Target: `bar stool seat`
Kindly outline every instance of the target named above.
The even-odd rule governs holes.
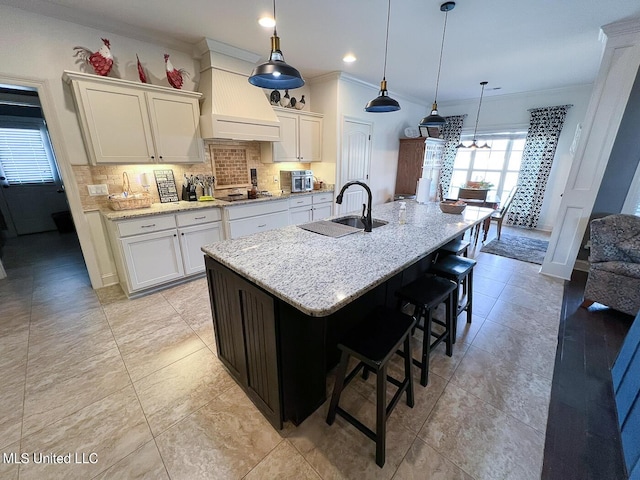
[[[452,356],[452,335],[454,320],[454,294],[458,285],[449,280],[432,275],[425,275],[408,284],[397,291],[396,295],[399,299],[400,307],[404,302],[414,305],[414,317],[416,321],[416,327],[423,331],[423,347],[420,361],[413,359],[413,363],[421,368],[420,382],[422,386],[426,386],[428,382],[429,359],[431,350],[444,341],[446,345],[446,355]],[[444,322],[433,318],[433,312],[442,303],[446,303],[446,313]],[[437,334],[432,331],[432,323],[436,323],[444,327],[444,332]],[[423,324],[420,326],[420,319],[424,319]],[[436,337],[432,342],[431,337]]]
[[[411,354],[410,337],[416,321],[410,316],[386,307],[377,307],[362,323],[359,327],[348,333],[338,345],[341,356],[326,422],[331,426],[334,422],[337,413],[376,443],[376,464],[382,468],[385,462],[386,422],[390,414],[397,404],[402,394],[406,392],[406,402],[409,407],[414,406],[413,384],[411,370]],[[373,431],[338,405],[342,391],[363,367],[365,375],[370,371],[375,373],[377,378],[376,393],[376,432]],[[405,378],[402,382],[386,374],[389,361],[403,343],[404,351]],[[399,388],[387,406],[386,400],[386,380]],[[348,375],[346,373],[350,355],[361,361]]]
[[[463,255],[464,257],[468,257],[468,249],[471,243],[462,239],[455,239],[442,246],[438,249],[438,253],[445,254]]]
[[[451,280],[457,284],[456,289],[455,296],[457,303],[455,318],[453,322],[453,343],[455,343],[457,332],[457,318],[462,311],[466,311],[467,317],[467,323],[471,323],[472,319],[473,283],[473,269],[477,262],[475,260],[454,255],[450,255],[439,258],[430,268],[430,272],[447,279]],[[460,287],[462,284],[463,290],[462,300],[460,297]]]

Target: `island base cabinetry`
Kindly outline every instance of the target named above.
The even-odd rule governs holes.
[[[323,317],[310,316],[276,297],[207,256],[205,260],[218,356],[236,381],[275,428],[281,429],[284,420],[299,425],[326,400],[326,373],[339,363],[338,343],[345,333],[359,325],[376,305],[396,306],[395,290],[424,274],[433,256],[428,256],[369,291],[333,314]]]
[[[281,401],[281,387],[278,368],[277,333],[273,298],[215,261],[208,258],[206,260],[208,282],[218,356],[236,381],[275,428],[281,429],[283,417]]]

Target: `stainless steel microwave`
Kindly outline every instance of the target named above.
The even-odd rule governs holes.
[[[281,188],[284,190],[289,190],[293,193],[312,191],[314,181],[313,172],[310,170],[294,170],[292,171],[280,171],[281,183]]]

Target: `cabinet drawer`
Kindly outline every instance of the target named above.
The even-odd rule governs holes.
[[[195,211],[176,214],[177,225],[181,227],[216,221],[220,221],[222,216],[220,208],[211,208],[207,209],[200,209]]]
[[[328,202],[332,202],[333,200],[333,193],[328,192],[330,193],[316,194],[312,196],[313,200],[313,204],[316,204]]]
[[[289,208],[293,208],[298,207],[311,205],[312,203],[312,196],[308,195],[303,195],[305,196],[293,196],[289,198]]]
[[[234,239],[243,236],[259,232],[283,227],[288,225],[289,219],[289,211],[287,210],[260,216],[237,220],[229,222],[229,229],[231,238]]]
[[[228,220],[234,220],[259,215],[269,214],[271,213],[288,210],[288,201],[285,199],[282,200],[258,202],[228,207]]]
[[[119,221],[117,223],[117,229],[120,237],[124,237],[139,234],[148,233],[175,228],[176,226],[174,215],[160,215],[158,216],[150,216],[138,219]]]

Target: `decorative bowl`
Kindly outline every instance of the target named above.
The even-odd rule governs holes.
[[[461,214],[467,206],[466,203],[459,203],[452,201],[441,201],[439,204],[440,208],[443,213],[454,214]]]

